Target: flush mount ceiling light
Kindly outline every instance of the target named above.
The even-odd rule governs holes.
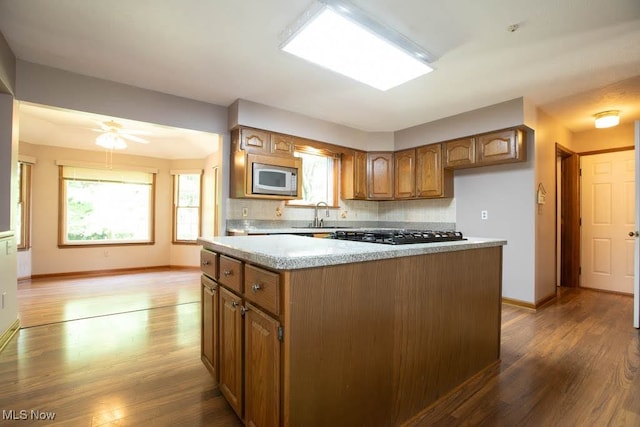
[[[595,115],[595,128],[606,128],[615,126],[619,124],[620,119],[618,110],[612,110],[601,112]]]
[[[381,90],[385,91],[433,71],[429,63],[433,61],[429,53],[413,42],[394,30],[377,22],[360,9],[343,0],[319,0],[290,27],[283,34],[282,50]]]

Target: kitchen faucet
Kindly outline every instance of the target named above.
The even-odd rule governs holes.
[[[313,224],[312,222],[312,227],[317,228],[322,227],[323,224],[322,219],[318,219],[318,208],[322,205],[324,205],[326,210],[326,217],[330,217],[329,211],[329,207],[327,203],[322,201],[318,202],[315,206]]]

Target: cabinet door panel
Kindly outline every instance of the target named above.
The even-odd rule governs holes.
[[[354,151],[351,153],[344,153],[341,163],[341,183],[342,187],[341,192],[341,198],[346,199],[365,199],[367,195],[366,187],[367,181],[367,175],[366,171],[367,165],[367,153],[359,151]]]
[[[444,152],[444,167],[459,167],[472,166],[475,162],[475,138],[466,138],[457,140],[446,142]]]
[[[201,324],[201,359],[216,381],[219,379],[218,354],[218,318],[219,296],[217,283],[204,275],[201,278],[202,287],[201,298],[202,303]]]
[[[490,164],[491,163],[501,163],[523,159],[521,150],[522,140],[522,131],[512,129],[478,136],[477,153],[478,159],[478,163]]]
[[[273,154],[289,156],[293,155],[295,147],[295,137],[288,135],[276,134],[272,134],[270,139],[271,143],[270,148],[270,152]]]
[[[398,199],[409,198],[415,197],[415,188],[416,170],[415,159],[416,151],[413,149],[394,153],[394,168],[395,178],[394,182],[395,186],[394,197]]]
[[[245,425],[250,426],[280,426],[280,342],[278,338],[279,322],[248,303],[245,318],[245,367],[246,377],[245,392]]]
[[[242,368],[242,334],[243,332],[241,310],[242,300],[237,296],[226,289],[219,287],[220,298],[219,339],[220,343],[219,364],[219,373],[220,379],[219,384],[220,390],[236,413],[241,419],[243,415],[242,385],[243,387]]]
[[[393,153],[387,152],[375,152],[367,154],[368,199],[377,199],[388,200],[393,198]]]
[[[419,197],[437,197],[443,195],[443,171],[441,161],[441,144],[434,144],[417,148],[417,164],[416,168],[417,184],[417,193]]]
[[[241,128],[241,148],[253,152],[263,152],[268,153],[270,148],[269,143],[269,132],[259,130],[246,128]]]

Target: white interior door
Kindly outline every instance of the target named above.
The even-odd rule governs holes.
[[[634,327],[640,328],[640,239],[637,238],[637,234],[640,229],[640,184],[636,186],[635,197],[635,230],[636,234],[635,245],[635,263],[634,270],[635,274],[634,285]],[[635,158],[636,164],[640,164],[640,121],[636,120],[635,123]],[[640,183],[640,167],[636,169],[635,176],[636,182]]]
[[[635,151],[626,150],[581,157],[581,170],[582,174],[581,189],[582,224],[581,231],[581,265],[582,271],[580,285],[583,287],[630,294],[634,293],[634,281],[636,258],[635,253],[636,239],[633,235],[636,217],[635,212]]]

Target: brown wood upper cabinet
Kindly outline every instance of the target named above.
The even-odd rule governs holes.
[[[523,130],[518,128],[513,128],[450,141],[444,143],[444,167],[456,169],[483,166],[506,163],[518,162],[526,160],[525,139],[525,134]]]
[[[416,150],[414,149],[399,151],[394,153],[394,172],[395,176],[394,183],[394,198],[399,199],[414,198],[416,194]]]
[[[299,198],[292,196],[273,195],[263,194],[254,194],[252,190],[253,175],[252,170],[252,161],[272,165],[297,168],[301,171],[302,159],[294,157],[295,143],[300,140],[295,137],[256,129],[240,127],[231,131],[230,188],[230,197],[239,198],[252,198],[285,200]],[[298,174],[298,197],[301,193],[302,183],[302,174]]]
[[[442,161],[442,144],[432,144],[416,148],[416,197],[423,198],[448,198],[453,196],[453,172],[449,170],[445,170]]]
[[[289,157],[293,156],[296,138],[294,136],[281,134],[250,128],[241,127],[237,131],[239,134],[239,149],[249,153],[263,154]]]
[[[467,167],[475,165],[476,161],[476,142],[474,137],[464,138],[444,143],[444,167]]]
[[[294,153],[296,141],[295,137],[289,135],[277,134],[270,134],[270,143],[269,152],[274,155],[281,155],[289,157],[292,157]]]
[[[519,129],[511,129],[477,136],[477,163],[481,165],[503,163],[524,160],[525,154],[523,148],[523,132]]]
[[[367,155],[367,187],[368,191],[367,198],[371,200],[392,200],[394,196],[394,173],[393,171],[394,167],[393,152],[369,152]]]
[[[453,176],[452,171],[443,169],[442,156],[442,144],[431,144],[413,149],[400,151],[395,153],[395,184],[394,193],[395,199],[428,198],[437,198],[452,197],[453,187]]]
[[[362,151],[354,150],[342,155],[341,166],[341,198],[346,200],[353,199],[366,199],[367,195],[367,153]]]

